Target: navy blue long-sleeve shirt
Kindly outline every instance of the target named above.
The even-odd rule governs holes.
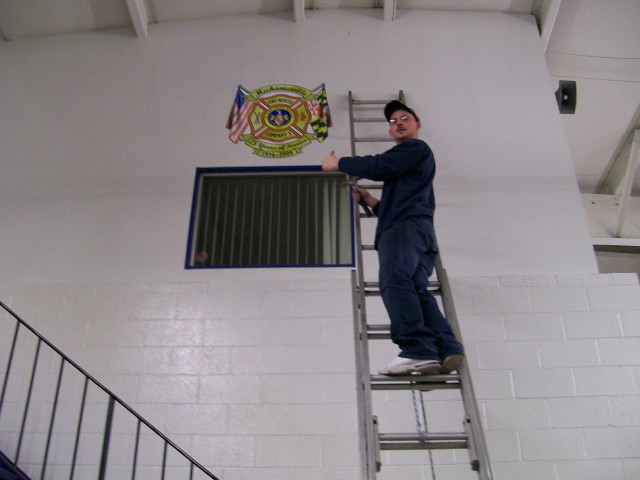
[[[376,231],[376,241],[382,232],[397,223],[413,216],[428,216],[433,218],[435,210],[435,197],[432,183],[435,176],[436,167],[433,153],[429,146],[423,141],[418,139],[411,139],[397,145],[382,154],[365,156],[345,157],[340,158],[338,166],[339,170],[349,175],[384,182],[381,199],[374,211],[378,218],[378,223]]]

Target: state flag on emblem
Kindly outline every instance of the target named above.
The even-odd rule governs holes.
[[[314,117],[311,123],[312,128],[316,135],[319,142],[323,142],[328,136],[328,128],[332,126],[332,121],[326,94],[325,86],[323,83],[312,92],[315,96],[314,107]]]
[[[226,128],[231,130],[229,136],[229,137],[233,143],[238,143],[242,134],[248,126],[248,118],[253,102],[245,98],[251,94],[239,85],[229,117],[226,126]]]

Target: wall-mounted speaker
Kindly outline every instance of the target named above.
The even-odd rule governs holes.
[[[577,87],[575,81],[567,81],[561,80],[555,94],[559,109],[561,114],[574,114],[575,112],[577,100]]]

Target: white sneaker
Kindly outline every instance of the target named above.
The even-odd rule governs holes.
[[[379,370],[379,375],[405,375],[414,373],[427,374],[439,374],[441,371],[441,364],[436,360],[426,360],[406,358],[397,356],[387,366]]]

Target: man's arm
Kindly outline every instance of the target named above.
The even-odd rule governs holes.
[[[376,207],[380,200],[371,195],[367,189],[357,187],[353,191],[353,200],[359,203],[362,199],[366,205],[372,209]]]
[[[331,154],[323,158],[322,163],[322,170],[325,172],[333,172],[339,170],[338,166],[339,160],[336,156],[334,151],[332,151]]]
[[[376,181],[385,181],[397,178],[414,167],[415,163],[428,159],[431,153],[427,144],[421,141],[407,141],[392,148],[382,154],[350,157],[343,157],[339,159],[333,153],[323,159],[323,171],[341,171],[355,177],[364,178]]]

